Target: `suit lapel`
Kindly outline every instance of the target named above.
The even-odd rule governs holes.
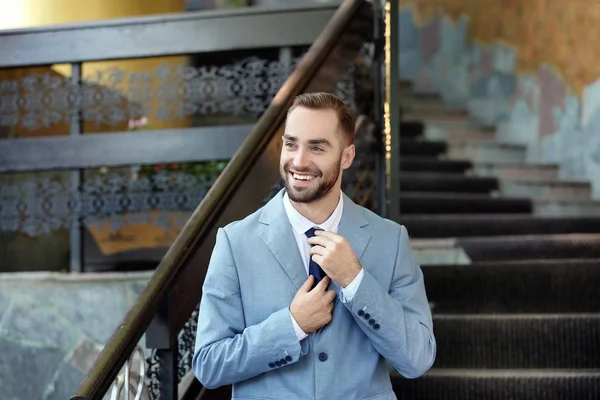
[[[369,242],[371,237],[370,233],[362,228],[368,224],[363,212],[364,211],[345,195],[344,195],[344,208],[343,213],[338,231],[339,235],[343,236],[350,244],[359,262]]]
[[[299,289],[306,280],[307,276],[298,247],[283,205],[283,191],[280,191],[265,207],[259,221],[265,225],[259,234],[295,286]]]

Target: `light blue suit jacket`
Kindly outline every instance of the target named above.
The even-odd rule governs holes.
[[[289,313],[289,305],[307,276],[282,200],[283,189],[264,207],[247,217],[218,230],[216,243],[205,279],[200,307],[193,365],[193,373],[205,387],[212,388],[233,383],[233,399],[313,399],[336,400],[397,399],[392,390],[388,362],[405,377],[415,378],[426,372],[434,362],[436,350],[431,314],[425,291],[422,272],[413,257],[406,229],[357,205],[344,195],[343,213],[338,233],[349,241],[364,270],[364,277],[354,297],[346,304],[339,298],[340,286],[332,281],[330,288],[338,292],[331,322],[323,328],[298,342]]]

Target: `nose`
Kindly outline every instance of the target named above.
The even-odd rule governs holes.
[[[293,160],[294,166],[300,168],[308,166],[309,162],[309,158],[307,152],[302,149],[298,149],[298,150],[295,154]]]

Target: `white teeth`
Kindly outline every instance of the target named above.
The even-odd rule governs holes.
[[[295,179],[307,181],[312,179],[313,177],[309,175],[305,175],[295,174],[294,172],[293,176]]]

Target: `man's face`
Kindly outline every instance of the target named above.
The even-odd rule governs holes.
[[[287,118],[280,161],[280,172],[285,184],[288,195],[292,201],[300,203],[310,203],[321,199],[335,188],[339,191],[342,170],[349,167],[354,157],[354,145],[346,146],[342,140],[336,112],[332,110],[315,110],[299,107],[293,110]]]

